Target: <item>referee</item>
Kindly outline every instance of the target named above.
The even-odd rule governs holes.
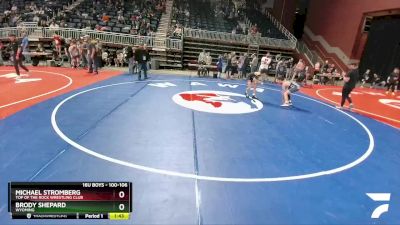
[[[16,79],[20,79],[21,78],[19,70],[19,66],[20,67],[29,73],[29,71],[22,63],[23,59],[22,50],[22,45],[21,41],[16,39],[16,35],[14,34],[10,34],[9,36],[11,51],[12,49],[12,57],[15,69],[17,75]]]
[[[349,102],[349,109],[351,110],[353,107],[352,99],[351,99],[350,95],[352,91],[355,87],[359,77],[359,74],[358,65],[354,63],[349,65],[351,70],[343,77],[344,83],[345,81],[342,91],[342,98],[340,106],[336,107],[339,109],[342,109],[344,105],[346,100]]]

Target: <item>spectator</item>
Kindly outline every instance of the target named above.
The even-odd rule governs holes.
[[[62,43],[62,39],[60,35],[56,34],[55,35],[54,33],[53,38],[55,49],[56,54],[57,52],[57,58],[60,57],[61,57]]]
[[[227,65],[224,72],[226,73],[226,78],[229,79],[230,77],[230,73],[232,68],[231,57],[232,59],[232,55],[230,52],[227,56],[226,61],[227,59]]]
[[[135,51],[135,58],[138,63],[138,80],[141,80],[141,72],[143,69],[144,75],[144,79],[148,79],[147,74],[147,63],[150,59],[150,57],[146,44],[142,45]]]
[[[29,54],[29,40],[27,35],[26,32],[23,32],[22,35],[23,38],[21,44],[22,50],[22,54],[23,54],[25,58],[25,62],[27,62],[27,63],[31,61],[31,58]]]
[[[216,66],[217,64],[217,70],[218,72],[217,77],[220,78],[221,78],[221,76],[223,68],[223,57],[224,56],[220,55],[219,54],[218,59]]]
[[[88,60],[87,56],[88,44],[88,36],[84,36],[86,37],[82,38],[81,43],[79,47],[80,51],[81,59],[80,61],[82,62],[82,66],[85,70],[87,68]]]
[[[68,50],[71,57],[71,66],[76,69],[78,68],[80,61],[80,54],[79,49],[77,45],[77,41],[76,40],[72,40],[70,46]]]
[[[236,54],[237,53],[233,53],[231,59],[231,76],[233,76],[234,78],[235,74],[239,73],[238,72],[238,60]]]
[[[49,27],[51,30],[55,30],[59,28],[59,25],[54,22],[56,21],[52,21]]]
[[[117,19],[118,21],[119,22],[125,24],[125,19],[123,15],[121,14],[119,14]]]
[[[201,53],[200,51],[200,53],[198,57],[198,64],[205,64],[206,60],[206,53],[204,48]]]
[[[116,58],[114,59],[115,67],[122,67],[124,63],[124,56],[123,52],[117,52]]]
[[[39,23],[40,19],[38,15],[39,14],[35,14],[32,20],[34,22],[35,22]]]
[[[245,53],[244,56],[242,68],[241,75],[242,78],[246,78],[247,77],[248,69],[250,65],[250,60],[247,53]]]
[[[207,70],[207,75],[209,75],[209,70],[208,67],[209,69],[212,63],[212,58],[209,51],[208,53],[207,51],[206,56],[206,62],[207,68],[206,66]]]
[[[258,58],[256,54],[252,54],[251,58],[252,58],[250,65],[251,69],[251,73],[253,73],[257,70],[258,62]]]
[[[2,66],[4,64],[2,50],[4,49],[4,45],[0,40],[0,66]]]
[[[94,73],[96,76],[98,73],[98,69],[97,56],[97,52],[98,50],[96,46],[96,42],[95,41],[91,41],[91,40],[88,36],[88,47],[87,51],[88,65],[88,73]]]
[[[133,47],[129,46],[128,46],[126,50],[126,57],[128,61],[128,66],[129,74],[134,74],[136,68],[136,64],[134,52],[135,51]]]
[[[102,21],[105,23],[108,23],[110,20],[110,16],[106,15],[106,13],[103,13],[102,17]]]
[[[17,5],[15,4],[13,4],[11,8],[11,12],[14,13],[16,13],[18,9]]]
[[[270,54],[271,53],[267,53],[264,57],[261,58],[261,63],[259,68],[259,72],[261,72],[261,74],[265,74],[268,75],[268,71],[271,61],[272,63],[272,58]],[[264,78],[263,79],[264,81]]]
[[[103,49],[102,55],[102,59],[103,65],[110,66],[108,63],[108,60],[109,54],[107,50]]]

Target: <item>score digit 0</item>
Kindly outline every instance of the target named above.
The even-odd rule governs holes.
[[[120,205],[119,203],[119,209],[120,211],[124,211],[125,207],[125,205],[121,203]]]
[[[120,191],[119,194],[118,194],[121,199],[122,199],[126,196],[125,195],[124,191]]]

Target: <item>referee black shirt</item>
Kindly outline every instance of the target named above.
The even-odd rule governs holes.
[[[17,38],[15,41],[10,43],[10,47],[12,51],[13,56],[16,57],[19,47],[20,48],[22,43],[21,40],[17,40]],[[22,52],[21,50],[21,52],[20,55]]]
[[[358,68],[356,69],[354,69],[350,71],[346,76],[350,78],[348,82],[346,82],[344,86],[348,88],[352,88],[351,89],[355,88],[357,82],[359,78],[359,72]]]

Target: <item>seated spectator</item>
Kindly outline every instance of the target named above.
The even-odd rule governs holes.
[[[117,55],[118,56],[114,59],[115,67],[123,67],[124,63],[124,56],[123,52],[118,52]]]
[[[123,15],[121,14],[119,14],[117,19],[118,21],[119,22],[125,24],[125,19]]]
[[[96,25],[95,28],[96,31],[109,31],[110,29],[110,28],[106,26]]]
[[[56,21],[52,21],[49,27],[49,28],[53,30],[59,28],[59,25],[54,22]]]
[[[105,23],[109,22],[110,20],[110,16],[106,15],[106,13],[103,13],[102,17],[102,21]]]
[[[39,23],[40,19],[38,15],[39,14],[35,14],[32,20],[34,22],[35,22]]]
[[[107,66],[111,66],[111,61],[109,59],[109,54],[107,50],[106,50],[102,52],[102,57],[103,65]]]
[[[11,12],[16,13],[18,9],[16,4],[13,4],[11,8]]]
[[[176,37],[181,38],[182,34],[182,29],[180,25],[178,25],[180,24],[176,25],[176,27],[173,33],[173,36]]]
[[[89,13],[82,13],[82,17],[85,19],[87,19],[89,15],[87,14]]]
[[[42,44],[43,43],[38,43],[38,45],[36,49],[36,52],[44,52],[44,48]]]
[[[29,8],[31,11],[35,11],[37,8],[34,2],[30,2],[32,3],[30,4]]]

